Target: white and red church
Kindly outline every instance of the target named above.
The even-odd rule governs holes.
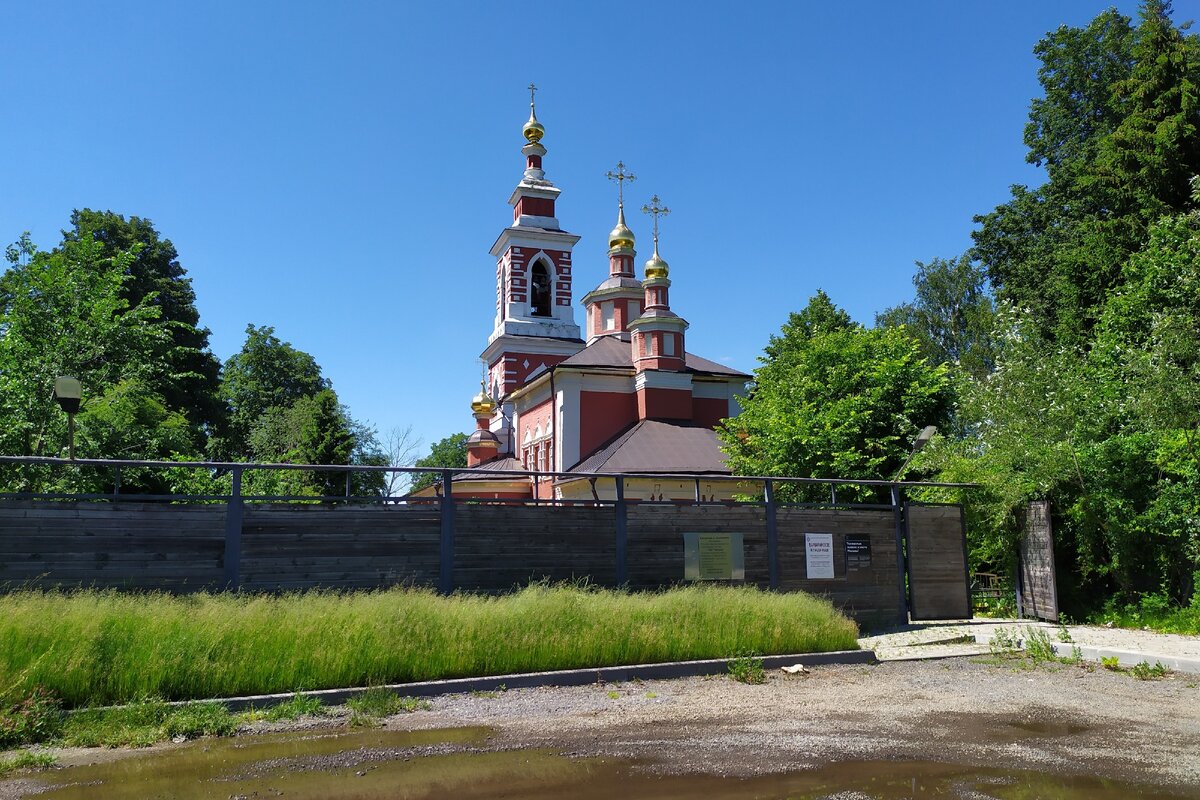
[[[635,277],[635,236],[624,220],[623,182],[631,178],[620,163],[614,177],[620,189],[616,226],[608,236],[608,275],[583,296],[584,332],[576,322],[573,295],[576,273],[572,251],[580,237],[561,228],[554,208],[561,190],[545,177],[543,129],[531,101],[530,118],[523,127],[525,171],[508,201],[513,209],[512,224],[502,230],[491,251],[496,260],[496,312],[493,330],[480,358],[487,364],[487,382],[472,403],[477,428],[468,439],[468,466],[481,470],[454,478],[453,494],[486,498],[611,499],[615,481],[582,477],[536,477],[502,474],[507,471],[526,470],[541,473],[634,473],[647,476],[626,481],[626,495],[643,499],[727,499],[736,487],[718,479],[729,474],[714,428],[723,419],[739,413],[738,399],[750,375],[689,354],[684,343],[688,323],[671,309],[669,267],[658,251],[658,216],[666,211],[655,197],[646,210],[654,215],[654,253],[644,266],[644,280]]]

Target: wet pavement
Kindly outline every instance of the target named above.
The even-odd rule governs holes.
[[[279,734],[199,741],[108,763],[59,769],[37,776],[37,797],[49,800],[146,800],[151,797],[184,800],[248,800],[262,798],[365,800],[403,800],[423,798],[570,798],[580,800],[620,797],[626,800],[704,797],[708,800],[742,800],[776,798],[844,800],[898,800],[902,798],[956,798],[975,800],[1152,798],[1182,798],[1198,796],[1151,785],[1101,779],[1085,775],[1047,774],[1025,770],[971,767],[924,761],[847,761],[796,772],[748,777],[660,773],[654,759],[572,758],[548,750],[489,750],[492,732],[484,727],[417,731],[337,731]],[[1034,733],[1045,736],[1070,736],[1079,733],[1066,726],[1039,725]]]

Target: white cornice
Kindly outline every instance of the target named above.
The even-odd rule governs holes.
[[[550,231],[512,226],[503,230],[489,252],[493,256],[499,258],[509,246],[529,247],[535,249],[544,248],[550,245],[555,245],[550,249],[569,250],[580,240],[581,236],[562,231]]]
[[[692,377],[690,373],[659,370],[645,370],[636,374],[634,380],[635,390],[652,389],[692,390]]]

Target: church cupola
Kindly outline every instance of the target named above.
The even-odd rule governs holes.
[[[490,425],[497,403],[488,395],[485,385],[481,382],[480,392],[473,399],[471,407],[476,420],[476,430],[468,437],[467,446],[468,467],[474,467],[495,459],[499,454],[500,439],[490,430]]]
[[[625,220],[623,204],[623,183],[635,181],[635,175],[627,171],[623,162],[618,162],[615,171],[609,171],[606,177],[618,183],[618,209],[617,224],[608,235],[609,277],[582,299],[585,307],[589,343],[602,336],[616,336],[628,342],[630,337],[628,323],[642,313],[642,288],[634,273],[635,237]]]
[[[482,356],[489,367],[489,380],[500,402],[539,369],[545,369],[579,350],[582,345],[581,332],[574,319],[572,287],[573,273],[572,249],[580,237],[562,230],[556,215],[556,202],[561,192],[546,176],[543,161],[547,151],[543,143],[546,129],[536,115],[535,86],[530,85],[530,118],[522,125],[524,172],[508,201],[512,209],[512,224],[504,228],[490,251],[496,262],[496,311],[493,330]]]
[[[687,373],[684,336],[688,323],[669,309],[669,265],[659,254],[659,218],[670,213],[655,195],[642,210],[654,217],[654,253],[645,265],[645,279],[641,284],[644,295],[642,315],[629,323],[639,414],[640,419],[690,419],[692,398],[691,375]]]

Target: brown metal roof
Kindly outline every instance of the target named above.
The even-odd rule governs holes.
[[[634,368],[631,345],[614,336],[604,336],[591,343],[580,351],[561,362],[559,366],[570,367],[602,367],[631,370]],[[749,378],[749,375],[706,359],[686,352],[685,362],[689,372],[700,374],[710,374]]]
[[[715,431],[705,427],[651,420],[642,420],[567,471],[574,472],[594,472],[730,474]]]

